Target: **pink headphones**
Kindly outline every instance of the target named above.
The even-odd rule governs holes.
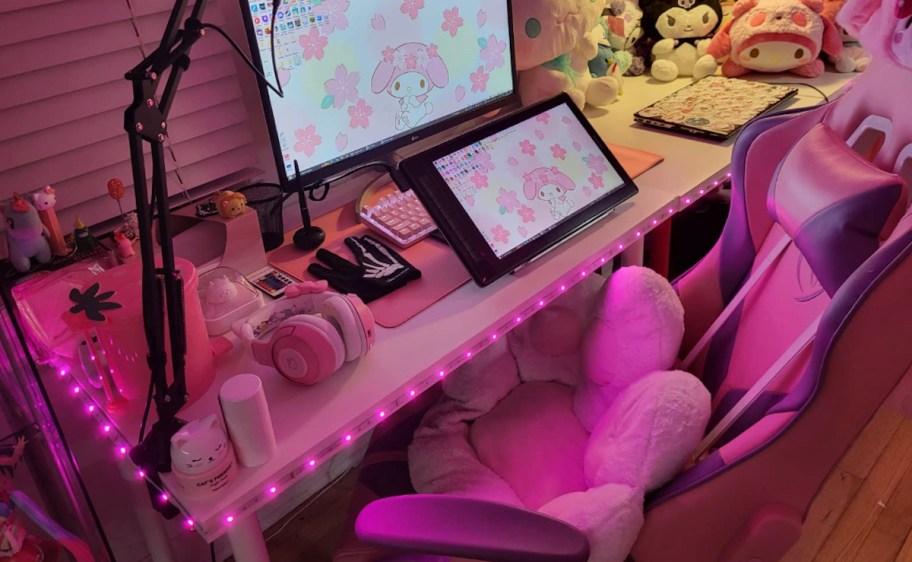
[[[325,292],[325,282],[293,285],[286,288],[286,297],[259,310],[247,319],[236,324],[235,331],[241,338],[250,343],[253,356],[257,363],[276,368],[280,374],[296,384],[309,385],[322,381],[341,367],[344,362],[352,361],[364,355],[373,345],[375,340],[373,316],[368,308],[357,296]]]

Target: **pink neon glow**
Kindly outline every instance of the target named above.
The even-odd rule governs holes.
[[[80,390],[80,387],[78,386],[73,386],[72,389],[72,393],[75,395],[79,394]]]
[[[540,300],[538,304],[541,307],[543,307],[545,303],[544,300]]]
[[[471,351],[467,351],[465,354],[466,359],[470,359],[472,357],[472,353]]]
[[[517,316],[515,319],[516,324],[517,323],[521,323],[522,322],[522,318],[521,316]]]
[[[273,495],[277,493],[277,487],[273,486],[268,489],[268,492]]]
[[[624,245],[623,244],[619,244],[618,247],[619,250],[623,250],[624,249]]]
[[[560,291],[566,291],[566,285],[561,285],[560,287]]]
[[[443,378],[445,375],[445,371],[443,370],[439,370],[437,374],[439,378]]]
[[[652,222],[653,225],[657,225],[658,224],[658,220],[657,219],[653,219]]]
[[[496,333],[490,336],[490,339],[493,341],[497,340],[498,336]]]
[[[641,237],[642,235],[641,231],[637,231],[635,234],[637,238]]]
[[[184,523],[186,527],[191,528],[194,526],[194,522],[193,520],[188,518],[189,519],[185,519]]]
[[[108,424],[107,424],[103,426],[103,430],[105,433],[109,433],[111,430],[111,426]]]
[[[704,195],[705,194],[705,190],[703,189],[702,188],[699,192],[700,195]]]
[[[66,376],[67,372],[65,369],[60,369],[59,372],[59,376],[64,377],[62,376]]]
[[[126,455],[127,451],[126,447],[121,446],[118,450],[119,454],[122,456]]]
[[[408,394],[409,394],[409,397],[414,397],[416,395],[416,391],[414,390],[410,390]]]
[[[605,262],[606,264],[606,259],[607,258],[603,257],[600,259],[600,263],[604,264]]]
[[[713,186],[717,186],[721,183],[717,180],[713,182]]]
[[[586,271],[582,271],[580,274],[581,277],[585,277],[587,273]]]
[[[726,177],[731,178],[732,176],[732,172],[727,172]]]
[[[685,201],[684,199],[685,204],[689,204],[691,203],[691,199],[689,198],[685,198]]]
[[[675,213],[674,212],[674,209],[670,208],[669,210],[668,208],[668,213],[671,214]]]
[[[312,468],[316,465],[316,461],[313,459],[312,459],[307,462],[308,466]]]
[[[352,440],[352,435],[350,434],[346,434],[344,438],[344,441],[347,442],[351,442]]]
[[[383,418],[387,417],[386,416],[386,412],[385,411],[381,411],[378,413],[378,417]]]
[[[169,499],[169,497],[166,493],[162,493],[159,497],[159,500],[163,503],[167,503]]]
[[[146,474],[143,470],[139,470],[137,473],[137,477],[138,479],[142,479],[145,478]]]
[[[97,358],[93,355],[91,355],[90,358],[93,361]]]
[[[94,405],[90,405],[87,407],[87,411],[90,413],[93,413],[95,409],[95,407]]]
[[[230,524],[233,523],[234,519],[234,516],[230,515],[225,518],[226,523]]]

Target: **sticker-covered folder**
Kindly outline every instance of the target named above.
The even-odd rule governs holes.
[[[635,121],[646,125],[684,134],[719,140],[728,139],[750,120],[775,107],[797,94],[797,89],[785,86],[716,76],[710,76],[681,89],[638,112],[634,116]]]

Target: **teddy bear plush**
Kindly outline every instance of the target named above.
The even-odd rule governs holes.
[[[512,16],[515,32],[517,68],[519,72],[519,93],[524,104],[530,104],[553,96],[563,91],[568,93],[576,105],[581,108],[588,104],[598,106],[610,104],[618,96],[619,84],[613,76],[592,77],[588,64],[598,53],[599,40],[605,36],[599,19],[605,7],[605,0],[525,0],[513,4]]]
[[[734,77],[752,72],[789,72],[805,77],[816,77],[824,72],[824,64],[819,58],[821,52],[833,56],[839,56],[842,46],[840,35],[832,21],[821,16],[824,3],[820,0],[740,0],[734,5],[732,21],[713,39],[708,52],[718,60],[728,57],[722,68],[723,76]]]
[[[652,58],[651,75],[659,81],[671,81],[680,76],[691,76],[696,80],[714,74],[717,68],[716,60],[707,53],[711,37],[719,27],[722,17],[722,9],[719,0],[648,0],[641,5],[643,12],[642,24],[646,34],[654,43],[651,50]]]
[[[592,561],[624,562],[643,523],[643,496],[671,479],[685,465],[701,440],[710,416],[710,394],[700,381],[689,373],[672,370],[684,332],[683,308],[669,282],[654,272],[637,266],[617,270],[608,281],[594,274],[443,380],[443,398],[425,414],[408,451],[411,482],[418,493],[439,493],[481,498],[538,511],[571,523],[588,536]]]

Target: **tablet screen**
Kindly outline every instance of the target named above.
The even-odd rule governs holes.
[[[434,166],[496,256],[503,258],[541,237],[565,221],[624,185],[625,181],[613,167],[567,104],[561,104],[535,116],[434,160]]]

